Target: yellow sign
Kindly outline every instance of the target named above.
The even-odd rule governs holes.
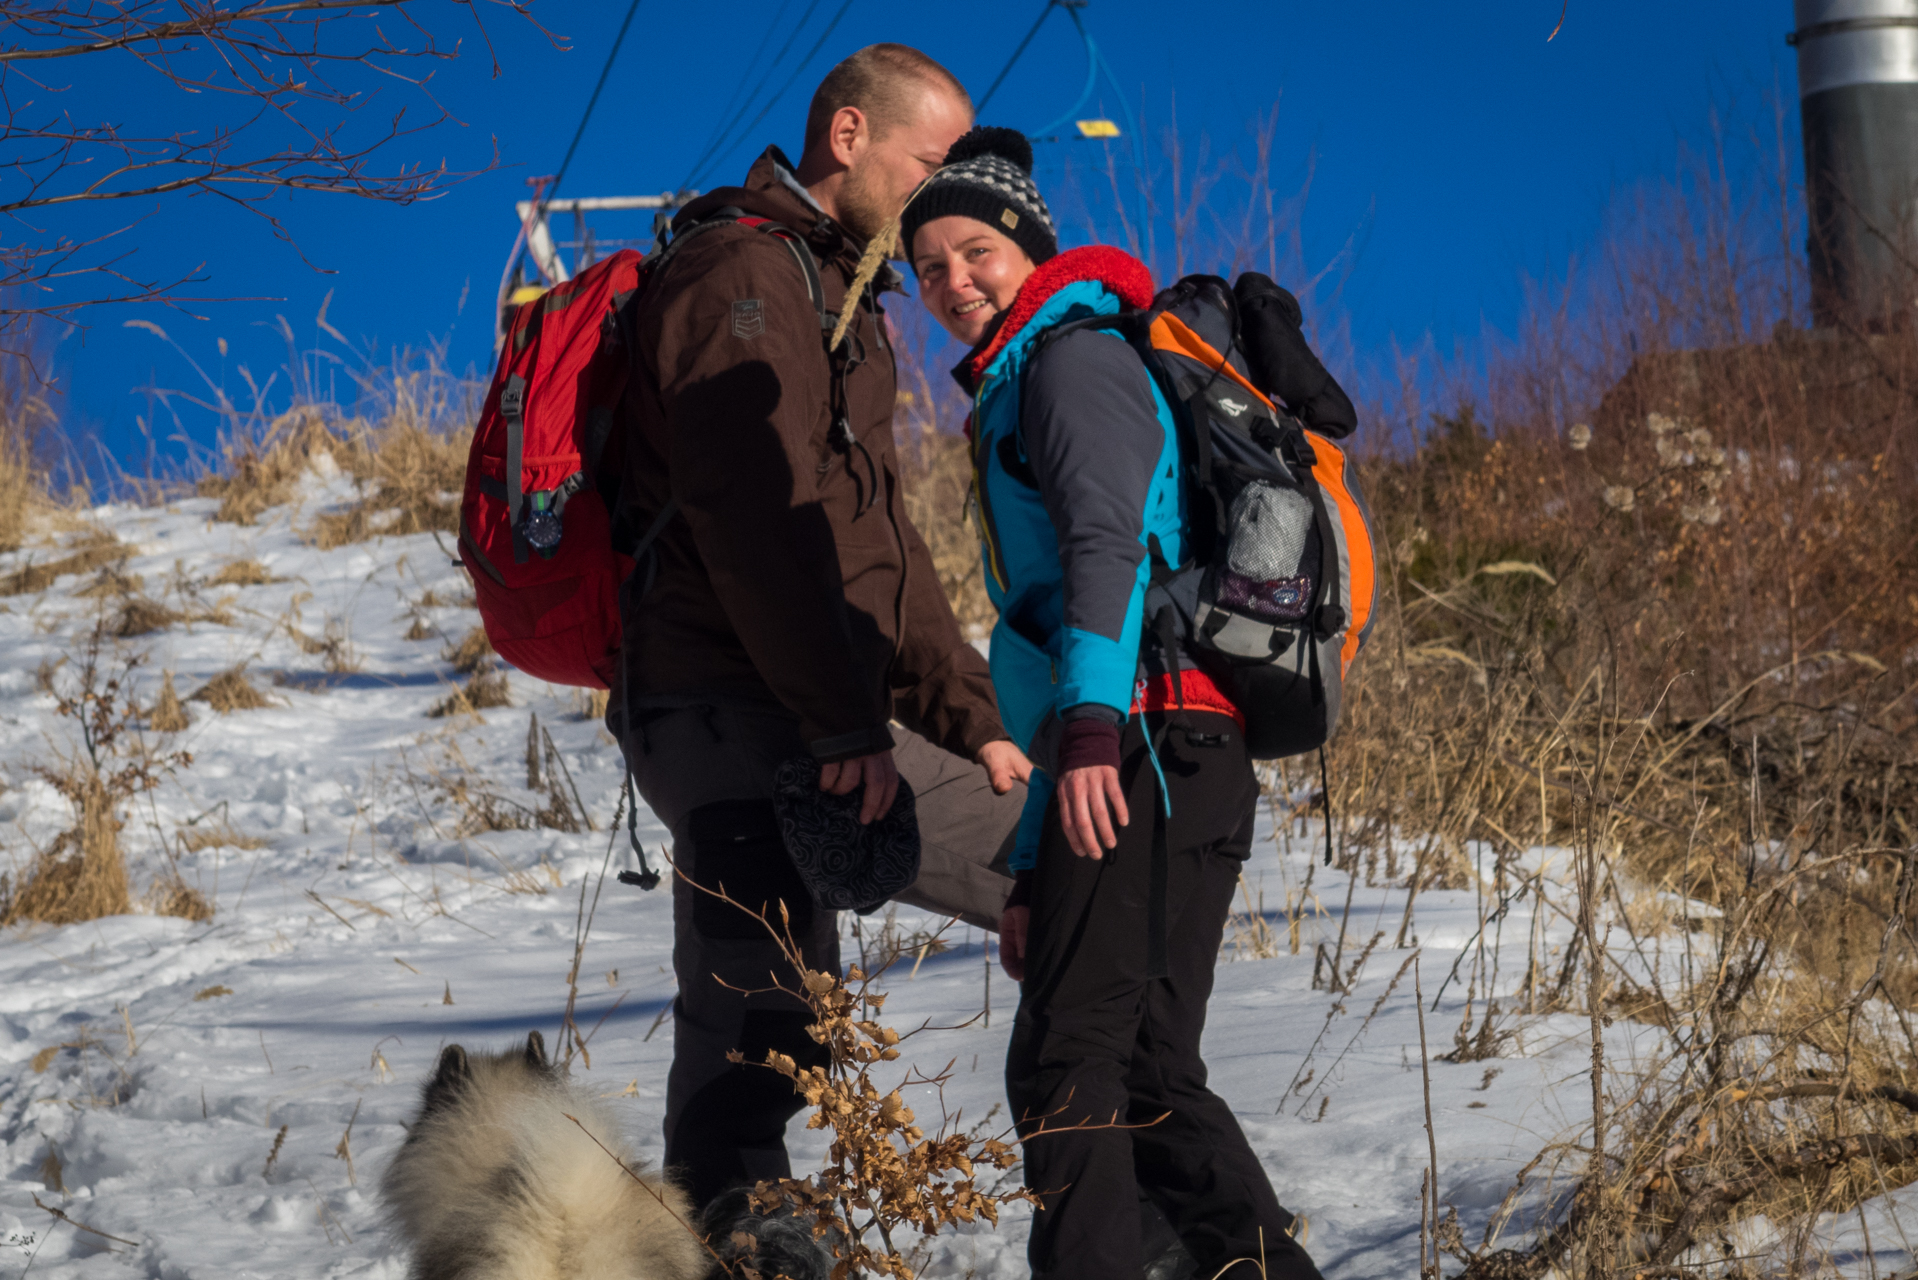
[[[1090,139],[1099,138],[1116,138],[1122,135],[1116,123],[1108,119],[1077,120],[1076,125],[1082,137]]]

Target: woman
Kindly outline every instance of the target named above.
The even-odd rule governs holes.
[[[1203,1276],[1253,1277],[1318,1277],[1226,1103],[1208,1090],[1198,1047],[1226,915],[1252,839],[1257,790],[1237,711],[1173,640],[1171,656],[1144,635],[1153,564],[1181,564],[1185,537],[1178,440],[1170,410],[1136,352],[1095,318],[1149,305],[1154,290],[1146,267],[1117,249],[1093,246],[1059,253],[1049,213],[1030,177],[1031,147],[1016,131],[980,127],[963,137],[908,205],[900,227],[925,305],[951,336],[972,349],[955,374],[975,399],[971,425],[975,488],[989,592],[1001,615],[990,646],[994,683],[1006,728],[1036,762],[1013,866],[1020,877],[1000,931],[1003,965],[1023,989],[1007,1064],[1009,1097],[1026,1138],[1027,1185],[1045,1193],[1028,1250],[1035,1277],[1140,1278],[1148,1263],[1137,1202],[1143,1193],[1164,1215]]]

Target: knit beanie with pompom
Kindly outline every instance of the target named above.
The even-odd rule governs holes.
[[[901,220],[902,245],[910,256],[916,231],[928,223],[944,216],[961,215],[993,227],[1020,245],[1035,265],[1043,263],[1058,253],[1056,233],[1050,213],[1030,175],[1034,156],[1029,141],[1015,129],[979,125],[960,137],[948,151],[942,167],[924,183],[908,203]]]

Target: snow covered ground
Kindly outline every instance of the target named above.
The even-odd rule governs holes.
[[[337,479],[249,528],[211,522],[211,501],[94,513],[135,552],[122,567],[153,597],[225,616],[127,640],[147,702],[170,669],[182,696],[241,661],[275,705],[221,716],[196,701],[175,745],[194,760],[132,806],[124,835],[139,892],[162,867],[161,841],[218,829],[245,839],[183,854],[181,869],[219,908],[207,924],[141,913],[62,928],[28,925],[0,933],[0,1277],[403,1277],[407,1262],[382,1229],[373,1190],[442,1044],[503,1045],[536,1027],[557,1042],[581,890],[602,868],[621,775],[617,749],[571,692],[511,675],[512,706],[436,720],[425,715],[459,680],[440,654],[475,623],[463,576],[432,537],[385,539],[320,553],[297,537],[317,505],[345,495]],[[1414,951],[1393,949],[1405,895],[1316,867],[1317,827],[1274,828],[1269,814],[1246,878],[1278,945],[1227,947],[1205,1045],[1216,1089],[1230,1101],[1328,1277],[1406,1277],[1417,1273],[1420,1183],[1428,1156],[1414,981],[1432,998],[1477,933],[1483,898],[1473,890],[1421,894],[1414,918],[1418,973],[1400,971]],[[1589,1113],[1587,1023],[1568,1017],[1526,1020],[1493,1060],[1430,1064],[1440,1188],[1474,1245],[1521,1167],[1550,1141],[1576,1138]],[[621,1110],[643,1155],[658,1160],[665,1074],[672,1047],[669,899],[607,879],[579,981],[579,1024],[590,1032],[590,1064],[574,1074]],[[75,740],[37,672],[61,686],[101,605],[71,576],[39,594],[0,599],[0,869],[20,866],[73,820],[67,802],[33,771]],[[945,1102],[973,1123],[1002,1101],[1000,1072],[1015,996],[977,933],[956,929],[950,949],[892,971],[886,1021],[899,1028],[991,1016],[911,1041],[922,1068],[956,1064]],[[547,804],[524,788],[529,715],[548,728],[599,831],[462,831],[465,814]],[[924,1275],[1021,1276],[1026,1216],[1015,1208],[1001,1226],[932,1241]],[[1312,986],[1316,945],[1334,946],[1350,888],[1348,969],[1377,930],[1386,934],[1343,997]],[[1467,997],[1469,959],[1426,1020],[1433,1055],[1450,1049]],[[1522,981],[1530,905],[1516,902],[1503,922],[1502,995]],[[1870,1221],[1878,1275],[1910,1265],[1892,1207]],[[242,558],[262,562],[277,581],[245,587],[197,586]],[[355,670],[330,672],[293,634],[321,637],[330,622]],[[824,1144],[794,1125],[795,1166],[816,1165]],[[44,547],[0,558],[0,574],[54,554]],[[1294,955],[1284,908],[1306,903]],[[642,810],[639,835],[656,850],[665,832]],[[1634,1028],[1619,1023],[1611,1053],[1629,1058]],[[903,908],[895,923],[906,932],[938,924]],[[1546,944],[1566,936],[1557,920],[1542,922]],[[1853,1249],[1848,1274],[1874,1262]],[[613,869],[632,864],[619,839]]]

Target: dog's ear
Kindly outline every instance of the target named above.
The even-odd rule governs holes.
[[[453,1092],[463,1086],[470,1078],[470,1069],[467,1054],[462,1045],[454,1044],[446,1047],[441,1055],[432,1087],[437,1091]]]
[[[550,1070],[543,1037],[538,1030],[531,1030],[527,1038],[524,1053],[526,1063],[535,1070],[545,1072]]]
[[[421,1114],[422,1118],[454,1103],[470,1082],[470,1067],[466,1052],[460,1044],[446,1046],[441,1055],[434,1076],[424,1087]]]

